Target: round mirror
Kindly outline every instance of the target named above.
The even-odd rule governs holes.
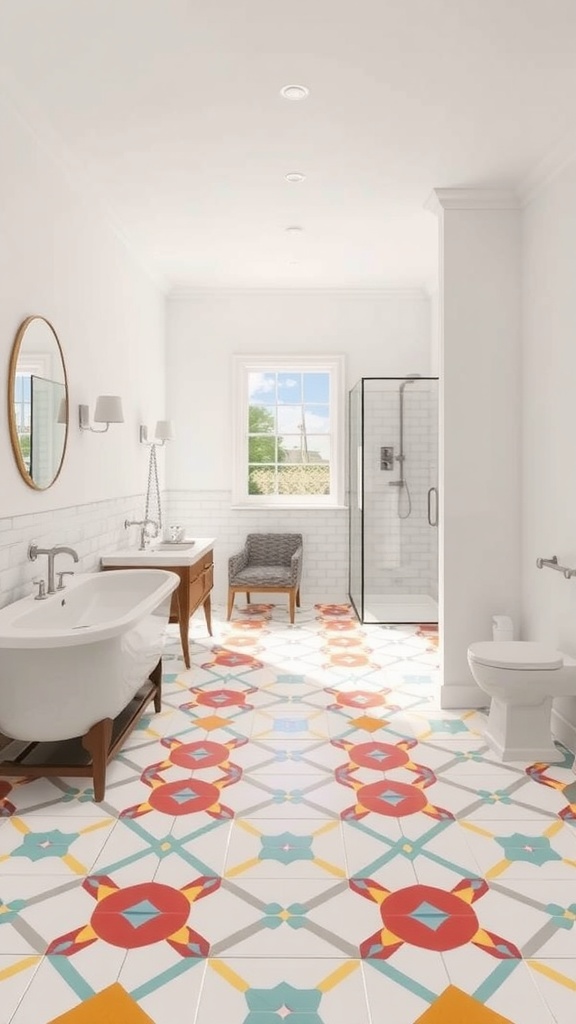
[[[8,406],[10,436],[15,458],[22,477],[29,486],[42,491],[54,483],[62,467],[66,445],[68,428],[68,392],[65,365],[59,341],[53,326],[42,316],[29,316],[19,327],[12,349],[9,371]]]

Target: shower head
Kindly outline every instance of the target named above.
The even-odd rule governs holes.
[[[399,391],[402,393],[407,385],[413,383],[417,379],[421,377],[422,374],[414,373],[412,374],[407,374],[405,378],[400,385]]]

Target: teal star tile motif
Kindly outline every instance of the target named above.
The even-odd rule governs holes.
[[[38,833],[29,832],[24,837],[22,844],[10,853],[12,857],[23,857],[33,862],[50,857],[62,857],[67,854],[71,845],[78,837],[78,833],[66,834],[57,829],[48,832]]]
[[[433,720],[429,722],[431,730],[434,733],[447,732],[453,735],[455,734],[469,731],[467,725],[460,720],[441,719],[439,720]]]
[[[263,923],[267,928],[275,929],[279,927],[284,923],[294,929],[298,929],[306,925],[305,916],[308,910],[301,904],[295,903],[285,908],[276,903],[265,905]]]
[[[284,1024],[288,1022],[292,1024],[324,1024],[317,1012],[322,998],[322,993],[316,989],[297,989],[284,981],[271,989],[250,989],[244,994],[250,1011],[242,1024]]]
[[[497,842],[504,850],[506,859],[510,861],[524,861],[540,866],[550,861],[562,860],[562,856],[552,848],[549,839],[544,836],[528,836],[518,833],[505,837],[495,837]]]
[[[512,799],[509,794],[504,791],[499,791],[477,790],[478,796],[483,798],[486,803],[497,804],[495,803],[512,804]]]
[[[550,904],[546,906],[546,912],[553,918],[555,926],[568,930],[572,929],[576,920],[576,903],[570,905],[567,909],[555,904]]]
[[[294,835],[288,832],[273,836],[261,836],[261,849],[259,857],[262,860],[274,860],[287,865],[299,860],[315,860],[312,848],[313,837]]]

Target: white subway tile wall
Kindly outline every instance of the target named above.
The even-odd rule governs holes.
[[[0,518],[0,608],[30,593],[33,589],[32,579],[46,577],[46,559],[42,557],[34,562],[28,560],[29,543],[35,542],[41,547],[64,545],[73,547],[80,557],[77,565],[63,555],[56,569],[73,569],[77,572],[98,571],[101,553],[126,546],[130,536],[130,547],[135,543],[133,531],[129,535],[124,528],[124,519],[142,518],[144,495],[136,495],[31,514]]]
[[[230,491],[212,491],[168,490],[164,498],[164,520],[166,524],[175,523],[183,525],[188,536],[215,537],[215,575],[214,600],[218,603],[225,603],[227,591],[228,557],[241,549],[248,532],[299,532],[303,534],[304,554],[301,588],[302,602],[307,605],[314,602],[340,602],[348,600],[348,510],[261,510],[232,508]],[[283,600],[282,595],[271,595],[271,601]]]
[[[373,595],[386,593],[406,594],[423,593],[437,598],[438,557],[437,532],[428,522],[428,489],[437,485],[437,408],[436,385],[430,390],[420,383],[417,388],[406,387],[404,395],[404,477],[408,489],[390,485],[391,481],[398,481],[400,474],[399,463],[395,460],[399,453],[399,401],[398,388],[388,391],[366,393],[364,400],[364,555],[365,593]],[[393,445],[395,461],[392,471],[380,469],[380,448]],[[408,490],[410,495],[411,512],[409,517],[401,519],[397,511],[408,512]]]

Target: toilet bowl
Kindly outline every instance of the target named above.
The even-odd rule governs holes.
[[[480,688],[491,697],[490,709],[485,738],[493,750],[505,761],[558,761],[561,756],[554,744],[551,729],[552,702],[555,697],[576,695],[576,660],[544,644],[526,641],[485,641],[471,644],[468,649],[468,662],[473,677]]]

